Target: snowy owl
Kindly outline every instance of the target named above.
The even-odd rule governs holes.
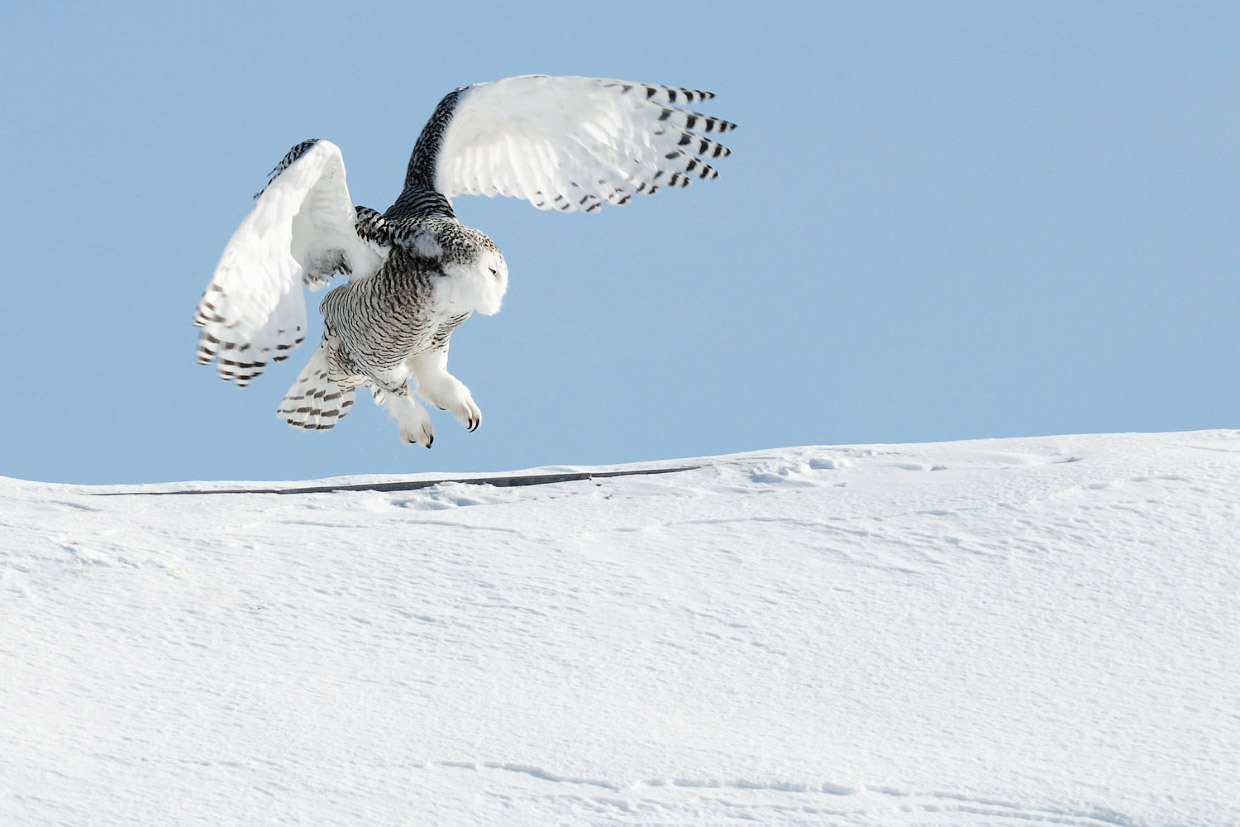
[[[414,396],[450,412],[472,431],[482,422],[469,388],[446,370],[450,335],[474,312],[496,314],[509,283],[505,257],[485,234],[457,222],[450,199],[461,194],[516,196],[541,209],[595,212],[605,203],[624,205],[634,193],[653,194],[661,185],[684,187],[694,179],[713,179],[719,174],[703,159],[727,156],[731,151],[704,133],[724,133],[736,125],[681,107],[714,97],[710,92],[606,79],[535,75],[461,87],[443,97],[415,143],[401,195],[385,213],[354,205],[347,188],[341,151],[327,140],[308,140],[292,148],[276,166],[251,211],[232,236],[197,308],[193,324],[202,328],[196,351],[199,363],[218,362],[218,375],[243,387],[270,363],[283,360],[305,338],[306,310],[302,286],[321,287],[335,274],[349,280],[327,293],[320,306],[324,321],[323,340],[282,401],[277,414],[295,428],[328,430],[352,407],[355,389],[371,385],[374,398],[396,418],[402,441],[430,447],[434,436],[430,416]]]

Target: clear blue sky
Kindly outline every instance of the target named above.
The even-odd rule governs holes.
[[[733,452],[799,444],[916,441],[1043,434],[1240,427],[1240,3],[540,4],[119,4],[20,4],[8,10],[0,42],[0,143],[5,284],[0,341],[0,475],[69,482],[134,482],[182,479],[291,479],[362,473],[504,470],[551,464],[596,464]],[[342,147],[355,200],[382,210],[396,197],[413,141],[438,98],[458,85],[532,72],[593,75],[707,88],[719,94],[707,111],[740,123],[720,179],[589,216],[545,214],[518,200],[458,198],[457,215],[497,241],[511,265],[510,289],[501,315],[473,318],[454,334],[451,365],[485,412],[477,434],[437,411],[435,447],[402,446],[386,414],[363,399],[332,433],[294,433],[273,414],[309,347],[241,391],[194,363],[193,308],[228,238],[273,164],[300,139],[327,137]]]

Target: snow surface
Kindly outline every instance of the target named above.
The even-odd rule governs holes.
[[[445,483],[416,490],[154,496],[155,491],[244,488],[239,482],[108,488],[0,481],[0,825],[493,824],[1030,824],[1107,825],[1240,824],[1240,431],[1184,434],[1077,436],[899,446],[809,447],[647,466],[697,465],[696,470],[513,487]]]

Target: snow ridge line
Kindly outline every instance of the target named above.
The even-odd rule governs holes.
[[[453,478],[372,483],[341,484],[288,488],[216,489],[199,489],[164,491],[132,491],[91,493],[95,496],[139,496],[241,494],[273,494],[286,495],[341,492],[348,491],[400,492],[418,490],[448,483],[471,485],[486,485],[503,488],[542,485],[606,478],[675,473],[696,470],[703,466],[681,466],[677,467],[599,472],[572,472],[548,474],[485,477]]]

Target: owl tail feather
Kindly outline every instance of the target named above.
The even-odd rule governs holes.
[[[324,430],[332,428],[350,409],[354,401],[354,387],[344,386],[330,377],[330,370],[327,358],[327,345],[325,341],[317,349],[284,398],[277,412],[278,416],[286,420],[290,426],[308,430]]]

